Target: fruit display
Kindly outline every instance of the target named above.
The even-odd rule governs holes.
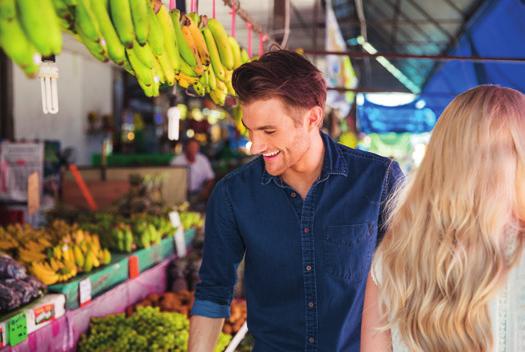
[[[154,307],[140,307],[131,316],[127,317],[122,313],[98,318],[92,318],[88,333],[81,336],[77,349],[80,352],[124,351],[128,352],[165,351],[187,351],[187,346],[189,335],[189,320],[185,315],[177,313],[163,312]],[[231,335],[220,334],[218,343],[214,351],[219,352],[224,351],[231,339]]]
[[[0,314],[8,312],[28,303],[37,298],[43,296],[46,290],[45,286],[33,276],[27,274],[25,267],[6,254],[0,254]]]
[[[202,214],[198,212],[188,211],[183,211],[179,213],[180,217],[181,223],[184,229],[195,228],[202,228],[204,224],[204,218]]]
[[[54,9],[52,0],[41,0],[37,2],[30,0],[2,0],[0,3],[0,46],[8,57],[9,57],[25,72],[28,77],[35,77],[39,70],[39,66],[42,57],[60,54],[62,47],[62,36],[59,24],[59,20]]]
[[[82,272],[90,272],[93,268],[111,263],[111,254],[108,249],[101,246],[99,237],[82,229],[77,224],[69,225],[62,221],[56,220],[48,227],[41,229],[36,229],[26,225],[11,225],[5,228],[0,228],[0,249],[10,253],[18,261],[26,266],[32,274],[46,285],[50,285],[60,282],[65,282]]]
[[[182,290],[177,292],[166,292],[162,294],[158,294],[154,293],[149,295],[143,300],[130,307],[127,308],[126,313],[127,315],[131,315],[137,310],[143,307],[155,307],[164,312],[174,312],[190,316],[189,315],[194,302],[194,293],[186,290]],[[246,301],[242,299],[234,299],[231,304],[230,313],[230,317],[226,319],[222,331],[226,334],[233,335],[237,333],[247,319],[247,312]]]
[[[175,230],[168,219],[167,215],[161,216],[151,215],[144,213],[133,214],[130,218],[125,218],[117,214],[105,213],[85,213],[77,218],[81,228],[99,235],[102,245],[114,251],[129,253],[137,249],[146,248],[158,243],[164,238],[174,234]]]

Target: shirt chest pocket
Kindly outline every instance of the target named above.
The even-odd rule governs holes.
[[[374,247],[376,235],[376,225],[371,223],[365,223],[363,224],[357,224],[334,226],[330,226],[325,230],[323,245],[323,260],[327,274],[353,282],[362,281],[366,276],[371,259],[372,251]]]

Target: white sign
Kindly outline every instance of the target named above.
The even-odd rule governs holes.
[[[87,278],[79,282],[79,295],[80,305],[82,305],[91,301],[91,292],[92,288],[90,279],[88,278]]]
[[[178,258],[179,257],[184,257],[187,252],[185,240],[184,235],[184,230],[181,222],[179,213],[177,211],[173,211],[169,213],[169,217],[172,224],[176,229],[174,236],[174,239]]]

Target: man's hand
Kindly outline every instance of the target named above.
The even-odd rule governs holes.
[[[188,352],[209,352],[213,351],[215,347],[224,322],[224,318],[209,318],[201,316],[192,316],[190,320],[190,332]]]

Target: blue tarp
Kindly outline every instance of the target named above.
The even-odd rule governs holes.
[[[525,0],[493,0],[487,2],[467,25],[465,32],[459,40],[457,46],[448,54],[462,56],[525,58]],[[468,89],[481,84],[498,84],[525,92],[525,63],[476,63],[464,61],[451,61],[441,65],[430,78],[423,89],[422,97],[431,108],[439,115],[454,96]]]
[[[360,132],[367,133],[381,133],[394,132],[401,133],[405,132],[418,133],[429,132],[433,127],[436,122],[436,115],[431,109],[424,107],[418,108],[418,101],[403,105],[392,107],[377,105],[365,99],[363,104],[357,107],[357,125]]]

